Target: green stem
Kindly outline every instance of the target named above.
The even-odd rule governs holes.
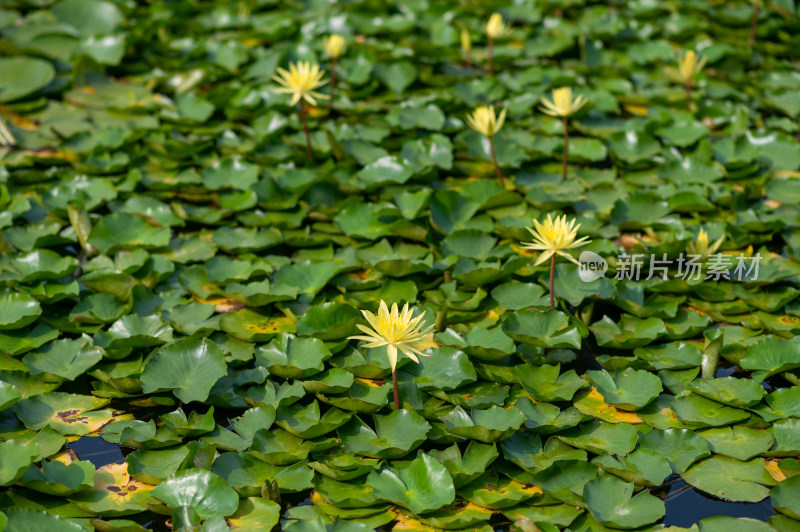
[[[550,279],[549,283],[550,289],[550,305],[551,309],[555,310],[554,282],[555,266],[555,254],[551,255],[550,274]]]
[[[394,397],[394,409],[397,410],[401,407],[400,403],[398,387],[397,374],[396,370],[392,370],[392,377]]]
[[[493,49],[494,47],[493,38],[490,37],[488,40],[488,44],[487,48],[488,54],[488,72],[490,75],[494,74],[493,57]]]
[[[304,101],[302,99],[300,102],[300,115],[302,124],[304,131],[306,141],[307,153],[309,159],[313,159],[313,151],[311,143],[310,134],[307,122],[306,116],[307,112]]]
[[[498,181],[501,187],[505,188],[503,175],[498,162],[494,146],[493,140],[493,136],[488,136],[489,141],[490,153],[491,157],[497,176]]]
[[[748,42],[748,46],[751,50],[754,47],[756,36],[761,1],[760,0],[756,0],[754,8],[754,12],[751,24],[750,32]]]
[[[338,60],[333,57],[331,67],[331,75],[329,96],[329,100],[328,111],[330,115],[334,110],[334,103],[335,91],[337,79],[336,74],[337,64]]]
[[[687,79],[685,87],[686,97],[686,110],[690,112],[691,112],[691,79]]]
[[[566,115],[563,118],[564,135],[563,146],[562,169],[562,181],[566,181],[567,176],[568,146],[569,142],[568,133],[568,119]]]

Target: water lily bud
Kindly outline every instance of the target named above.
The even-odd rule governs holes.
[[[333,59],[338,59],[343,53],[346,47],[346,41],[341,35],[333,34],[323,39],[323,46],[326,54]]]
[[[486,35],[491,39],[495,39],[508,33],[510,29],[504,21],[502,17],[498,12],[491,15],[485,27]]]

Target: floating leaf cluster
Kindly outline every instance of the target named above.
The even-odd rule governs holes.
[[[501,3],[405,2],[128,2],[105,0],[13,0],[0,7],[0,278],[0,529],[65,531],[196,530],[605,530],[794,531],[800,529],[800,131],[800,78],[797,71],[800,11],[793,0],[767,2],[528,0]],[[557,220],[570,242],[608,264],[606,275],[584,283],[573,261],[541,262],[541,249],[525,247],[533,221]],[[408,321],[415,360],[349,337],[365,335],[366,316],[392,314]],[[721,261],[759,261],[758,277],[741,280],[717,268]],[[700,254],[701,278],[680,277],[676,258],[685,253]],[[722,501],[756,503],[757,519],[722,515]],[[675,506],[683,492],[707,496],[690,521]],[[646,256],[633,277],[629,259]],[[544,113],[541,98],[564,112]],[[393,408],[393,372],[401,408]]]

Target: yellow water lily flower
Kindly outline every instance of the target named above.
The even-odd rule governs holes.
[[[543,252],[534,265],[539,265],[555,254],[561,255],[577,265],[578,261],[563,250],[577,248],[591,242],[588,237],[576,238],[580,224],[575,225],[575,220],[567,222],[566,214],[553,220],[549,213],[543,224],[537,220],[533,220],[535,228],[527,227],[528,231],[533,235],[534,241],[521,243],[524,248]]]
[[[288,71],[281,68],[277,69],[278,74],[273,79],[284,87],[275,90],[293,95],[290,104],[294,105],[302,100],[312,105],[316,105],[314,98],[327,99],[326,95],[315,92],[315,89],[323,85],[324,81],[322,80],[323,72],[317,64],[312,65],[308,62],[300,62],[296,63],[290,63]]]
[[[678,71],[683,82],[689,84],[693,79],[702,69],[706,62],[706,58],[701,58],[692,50],[688,50],[679,58]]]
[[[386,346],[390,365],[393,373],[396,369],[398,349],[412,360],[419,363],[418,356],[427,356],[418,349],[417,345],[429,334],[434,330],[434,324],[424,329],[422,323],[423,315],[412,318],[413,309],[406,302],[401,311],[395,302],[390,311],[383,299],[380,304],[377,316],[370,311],[361,311],[370,326],[356,325],[366,336],[352,336],[348,338],[368,342],[365,347],[372,348]]]
[[[480,106],[471,114],[466,117],[467,124],[476,131],[490,137],[500,131],[504,123],[506,115],[506,108],[501,111],[499,116],[495,116],[494,106]]]
[[[544,107],[543,112],[551,116],[562,117],[568,117],[575,113],[587,103],[582,94],[573,100],[571,87],[564,87],[552,90],[552,101],[542,97],[540,101]]]
[[[333,34],[323,39],[323,47],[327,55],[332,59],[338,59],[343,53],[346,47],[346,41],[341,35]]]
[[[688,246],[688,252],[692,255],[699,255],[701,260],[707,259],[709,255],[716,253],[724,240],[725,235],[710,245],[709,244],[709,240],[707,232],[701,228],[694,243],[690,242]]]
[[[509,33],[512,29],[505,22],[501,14],[497,13],[493,13],[490,17],[485,27],[485,34],[491,39],[496,39]]]
[[[471,38],[468,30],[465,26],[461,26],[460,35],[461,47],[464,54],[469,54],[471,50]]]

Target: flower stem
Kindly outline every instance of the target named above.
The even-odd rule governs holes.
[[[334,110],[334,103],[335,91],[337,79],[336,75],[337,65],[338,59],[333,57],[331,67],[331,74],[329,95],[328,110],[330,115]]]
[[[505,188],[503,175],[498,162],[497,159],[493,141],[493,136],[489,136],[489,145],[491,158],[497,175],[498,181],[501,187]]]
[[[401,407],[400,403],[398,387],[397,374],[396,369],[392,371],[392,377],[394,397],[394,409],[397,410]]]
[[[549,284],[550,288],[550,305],[551,309],[555,309],[554,283],[555,265],[555,254],[551,255],[550,274],[550,280]]]
[[[307,152],[309,159],[313,159],[313,153],[308,125],[306,116],[307,112],[305,104],[302,99],[300,102],[300,115],[305,135],[306,142]]]
[[[447,327],[447,308],[445,304],[439,310],[436,315],[435,322],[437,332],[443,332]]]
[[[691,79],[687,79],[685,87],[686,95],[686,110],[690,112],[691,110]]]
[[[761,0],[756,0],[754,7],[754,11],[752,20],[748,42],[748,46],[751,50],[754,46],[756,37],[756,33],[758,24],[758,20],[760,8]]]
[[[568,119],[566,115],[563,118],[564,135],[563,146],[562,169],[562,181],[566,181],[567,175],[568,146],[569,142],[568,131]]]
[[[494,74],[493,59],[493,51],[494,45],[493,38],[489,37],[488,40],[488,44],[487,48],[488,54],[488,65],[487,65],[489,75]]]

